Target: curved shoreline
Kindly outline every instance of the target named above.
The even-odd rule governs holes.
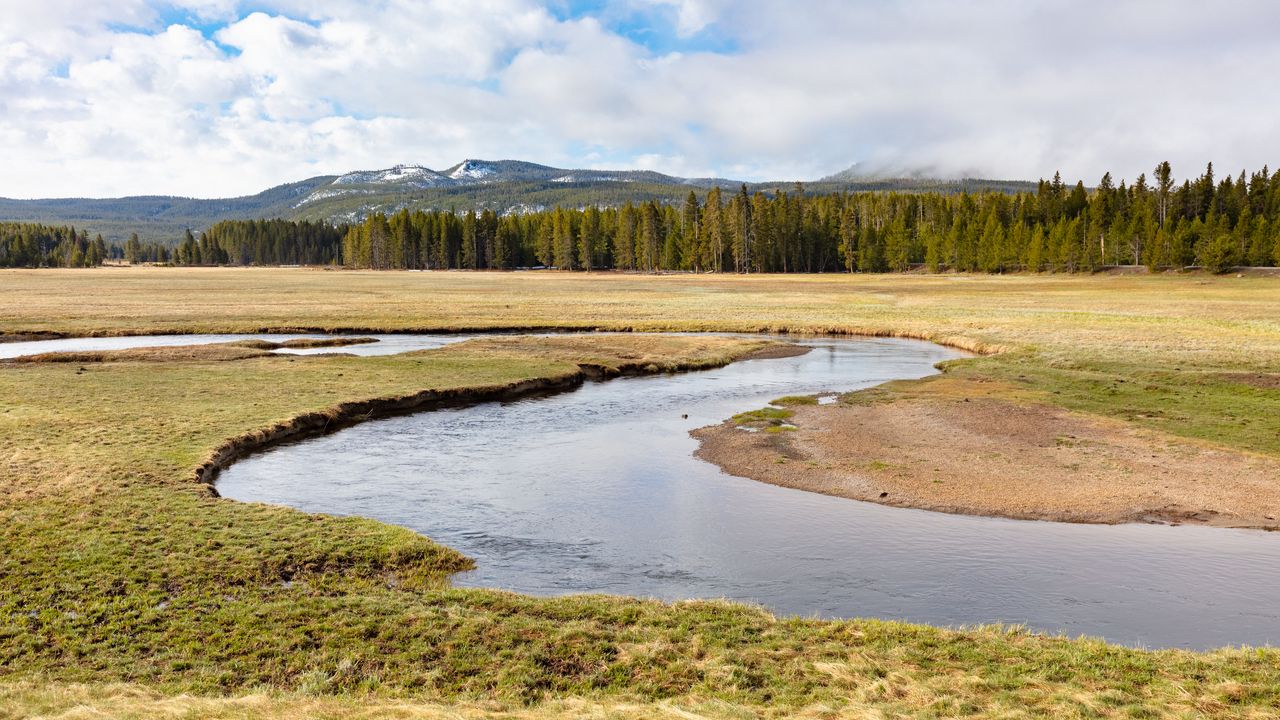
[[[915,488],[910,481],[884,483],[884,473],[861,469],[834,473],[811,462],[783,465],[787,459],[804,459],[813,452],[811,432],[830,436],[840,431],[821,419],[834,408],[802,408],[808,415],[802,431],[750,438],[735,430],[732,421],[691,432],[700,441],[696,455],[732,474],[770,484],[878,504],[962,515],[1089,524],[1188,524],[1269,531],[1280,530],[1276,515],[1252,508],[1280,506],[1263,502],[1223,509],[1179,502],[1066,506],[1054,494],[1060,488],[1050,485],[1038,488],[1038,502],[1013,504],[997,493],[974,497],[982,489],[980,480],[958,473],[945,477],[950,487],[968,487],[969,497],[937,496],[929,485],[940,480],[915,478]],[[706,369],[715,365],[691,364],[660,368],[637,363],[613,368],[579,365],[577,371],[560,376],[526,380],[509,385],[425,391],[404,395],[343,402],[321,411],[310,412],[225,440],[193,471],[194,479],[216,497],[215,481],[219,471],[241,458],[274,446],[334,432],[369,419],[570,391],[589,381],[624,375],[638,375]],[[509,328],[479,331],[457,328],[425,331],[436,334],[510,335],[540,331],[548,334],[631,333],[656,331],[560,327],[550,328]],[[898,333],[800,332],[772,329],[764,331],[797,337],[824,335],[915,339],[986,354],[1007,350]],[[809,350],[800,346],[777,344],[726,361],[733,362],[760,357],[781,357]],[[271,332],[350,333],[356,330],[279,328]],[[863,456],[856,459],[873,467],[887,462]],[[383,334],[414,334],[407,330],[369,330]],[[80,337],[130,337],[126,334],[102,334]],[[345,343],[343,337],[317,343]],[[155,335],[188,334],[180,332],[160,332]],[[797,451],[795,444],[810,444]],[[1123,484],[1110,489],[1128,490]],[[991,447],[999,449],[1000,438]],[[935,403],[935,410],[947,404]]]
[[[598,381],[627,376],[651,375],[711,369],[744,360],[802,354],[810,350],[799,346],[772,343],[721,362],[681,362],[661,367],[651,363],[625,363],[610,367],[578,362],[576,370],[562,375],[528,379],[504,385],[422,391],[405,395],[343,402],[324,410],[304,413],[284,421],[228,439],[214,449],[194,471],[193,480],[206,486],[211,496],[218,496],[215,484],[219,472],[239,459],[274,446],[328,434],[368,420],[404,414],[572,391],[589,381]]]
[[[728,473],[768,484],[876,504],[961,515],[1086,524],[1181,524],[1265,531],[1280,531],[1280,490],[1270,478],[1280,477],[1280,461],[1206,445],[1043,404],[992,397],[901,397],[879,388],[880,398],[858,402],[856,393],[833,405],[799,404],[781,411],[787,424],[766,428],[752,417],[743,416],[690,432],[700,443],[695,455]]]
[[[64,333],[53,331],[0,331],[0,343],[86,338],[104,338],[146,336],[245,334],[304,334],[349,335],[367,334],[396,335],[430,334],[441,335],[490,334],[497,335],[607,333],[731,333],[803,337],[885,338],[921,340],[979,355],[994,355],[1012,351],[1012,346],[989,343],[966,337],[882,327],[753,325],[693,330],[676,326],[643,326],[608,323],[592,325],[549,325],[473,327],[461,326],[382,327],[370,326],[276,326],[201,328],[130,329],[91,331],[86,333]]]

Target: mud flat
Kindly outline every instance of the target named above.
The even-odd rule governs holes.
[[[962,514],[1070,522],[1111,524],[1141,522],[1280,530],[1280,461],[1175,437],[1125,423],[1041,404],[993,397],[895,397],[889,392],[869,401],[852,394],[833,404],[818,405],[796,398],[780,410],[742,416],[692,433],[701,443],[697,455],[734,474],[776,485],[882,504]]]

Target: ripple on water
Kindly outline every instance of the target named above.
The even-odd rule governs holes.
[[[934,372],[932,365],[957,353],[927,343],[887,339],[806,341],[815,351],[793,358],[746,361],[713,371],[612,380],[551,397],[443,410],[370,422],[243,460],[224,471],[217,486],[226,497],[285,504],[311,511],[368,516],[420,531],[475,558],[478,568],[455,578],[458,585],[497,587],[538,594],[609,592],[667,599],[723,597],[762,604],[781,613],[830,617],[872,616],[948,625],[1002,622],[1069,634],[1088,634],[1136,645],[1204,648],[1233,644],[1269,644],[1280,639],[1275,597],[1280,596],[1280,539],[1271,534],[1197,527],[1093,526],[969,517],[894,508],[811,494],[732,477],[691,456],[697,445],[687,432],[786,395],[844,391]]]

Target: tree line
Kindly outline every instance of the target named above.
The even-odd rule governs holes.
[[[1083,272],[1111,265],[1145,265],[1153,269],[1201,266],[1217,271],[1238,265],[1266,266],[1280,263],[1280,174],[1268,170],[1216,179],[1211,163],[1200,177],[1175,183],[1169,162],[1158,164],[1150,180],[1142,174],[1132,184],[1116,183],[1108,172],[1091,191],[1081,182],[1067,186],[1058,174],[1029,193],[852,193],[808,194],[800,184],[790,191],[749,193],[745,185],[730,195],[715,187],[701,196],[691,190],[681,205],[648,202],[611,207],[560,208],[518,215],[401,211],[389,216],[375,213],[345,231],[341,256],[343,265],[374,268],[503,268],[538,266],[571,269],[677,270],[732,272],[892,272],[923,265],[929,269],[980,272],[1040,271]]]
[[[188,230],[174,252],[173,262],[184,265],[306,265],[337,264],[341,262],[342,239],[345,233],[345,227],[338,227],[322,222],[272,219],[268,220],[220,220],[200,235],[199,240]]]
[[[0,267],[96,267],[109,257],[110,251],[100,234],[90,241],[88,233],[70,226],[54,226],[26,223],[0,223]]]
[[[329,264],[378,269],[495,269],[525,267],[715,272],[894,272],[922,266],[935,271],[1001,272],[1024,271],[1085,272],[1112,265],[1145,265],[1153,269],[1200,266],[1219,271],[1236,265],[1280,265],[1280,173],[1261,171],[1217,178],[1211,163],[1200,176],[1177,183],[1166,161],[1129,184],[1105,174],[1093,189],[1064,183],[1059,174],[1026,192],[808,192],[799,184],[790,189],[689,192],[682,202],[642,201],[607,207],[591,206],[499,215],[493,211],[401,210],[392,214],[374,213],[351,225],[286,220],[220,221],[196,237],[189,229],[175,247],[139,243],[135,234],[123,248],[105,249],[70,228],[8,225],[0,243],[0,265],[92,265],[109,255],[131,262],[171,262],[183,265]],[[9,241],[10,235],[47,239]]]

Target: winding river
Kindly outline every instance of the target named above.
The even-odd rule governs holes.
[[[739,362],[718,370],[593,382],[576,391],[507,403],[491,403],[377,420],[246,458],[224,471],[217,484],[221,495],[241,500],[284,504],[313,512],[361,515],[412,528],[476,558],[477,570],[454,577],[456,585],[494,587],[536,594],[603,592],[672,599],[722,597],[761,604],[779,613],[823,617],[866,616],[952,626],[999,622],[1147,647],[1205,648],[1278,643],[1280,634],[1280,537],[1264,532],[1146,525],[1097,526],[970,517],[892,508],[771,486],[728,475],[691,455],[697,444],[687,433],[783,395],[846,390],[930,374],[934,363],[958,354],[930,343],[882,339],[815,339],[811,353],[799,357]],[[386,336],[406,347],[432,347],[461,337]],[[343,352],[375,353],[372,345],[341,348]]]

